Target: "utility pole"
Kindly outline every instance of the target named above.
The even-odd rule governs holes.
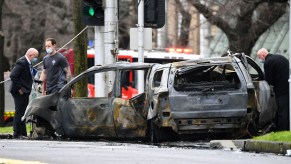
[[[143,63],[144,61],[144,0],[139,0],[138,5],[138,61],[139,63]],[[143,93],[144,91],[144,71],[140,70],[138,70],[138,93]]]
[[[94,64],[97,65],[104,65],[104,43],[104,35],[103,30],[104,32],[104,26],[96,26],[94,27],[95,39],[94,43],[95,53]],[[105,81],[106,83],[105,74],[103,73],[97,73],[99,74],[95,74],[95,97],[105,97]]]
[[[291,53],[290,49],[291,45],[291,37],[290,33],[291,29],[291,5],[289,5],[289,128],[291,132],[291,102],[290,104],[291,100],[290,102],[291,98],[291,61],[290,63],[291,57]]]
[[[115,44],[118,36],[117,35],[117,6],[115,0],[106,0],[105,7],[105,13],[104,32],[104,46],[105,52],[104,50],[105,58],[105,64],[111,64],[115,63],[116,59],[115,52]],[[113,72],[108,72],[106,75],[106,83],[105,89],[106,87],[106,92],[104,93],[109,93],[112,89],[114,81],[115,76]]]
[[[5,84],[3,83],[1,84],[0,85],[0,127],[3,126],[4,126],[4,120],[5,96],[5,90],[4,88]],[[0,0],[0,61],[3,62],[4,58],[4,34],[2,32],[2,6],[4,2],[4,0]],[[0,67],[0,82],[4,80],[4,64],[1,64]]]

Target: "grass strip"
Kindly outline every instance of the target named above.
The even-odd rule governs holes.
[[[258,136],[253,138],[255,140],[271,141],[289,142],[291,142],[291,131],[282,131],[278,132],[272,132],[262,136]]]

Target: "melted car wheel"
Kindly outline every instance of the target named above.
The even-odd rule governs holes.
[[[150,138],[151,142],[154,143],[159,143],[165,141],[177,141],[179,138],[178,134],[173,131],[171,127],[161,127],[161,128],[156,125],[153,121],[151,121]]]
[[[154,121],[151,121],[151,127],[150,131],[151,131],[150,135],[150,139],[152,143],[157,143],[161,142],[162,139],[161,139],[159,127],[152,122]]]
[[[53,129],[51,127],[47,122],[39,117],[35,117],[34,119],[33,117],[32,123],[32,127],[30,137],[32,139],[51,139],[49,138],[54,137]]]

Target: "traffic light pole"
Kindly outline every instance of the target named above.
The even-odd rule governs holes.
[[[104,32],[104,36],[105,60],[105,64],[111,64],[115,63],[116,59],[114,52],[113,54],[115,47],[115,36],[117,40],[118,39],[117,32],[117,8],[116,1],[114,0],[106,0],[105,7],[105,15]],[[105,89],[106,87],[106,92],[104,93],[109,93],[112,89],[114,80],[114,76],[115,76],[113,72],[108,72],[106,75],[106,83]]]
[[[138,3],[138,61],[139,63],[143,63],[144,61],[144,0],[139,0]],[[138,93],[143,93],[144,91],[144,71],[140,70],[138,72]]]
[[[291,132],[291,102],[290,104],[291,100],[291,60],[290,62],[291,58],[291,51],[289,50],[289,128]],[[289,48],[291,47],[291,37],[290,33],[291,29],[291,5],[289,5]]]
[[[104,35],[103,30],[104,32],[104,26],[95,26],[94,29],[94,36],[95,40],[94,44],[95,50],[94,64],[97,65],[104,65]],[[95,97],[105,97],[105,74],[103,73],[97,73],[99,74],[95,74]]]

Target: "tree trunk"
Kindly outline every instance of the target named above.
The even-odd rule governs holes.
[[[181,3],[181,1],[180,0],[176,0],[176,3],[179,10],[182,16],[182,19],[180,32],[180,36],[178,40],[178,46],[185,47],[187,47],[189,42],[189,33],[191,18],[191,13],[190,15],[189,11],[186,11]]]
[[[77,37],[74,41],[74,76],[76,76],[87,69],[87,34],[85,30],[84,32]],[[75,35],[77,35],[81,30],[85,28],[85,27],[81,20],[82,2],[83,1],[75,0],[70,0],[71,4],[73,13],[74,31]],[[87,78],[79,83],[77,83],[75,88],[76,97],[87,97],[87,91],[88,93],[87,84]]]
[[[177,45],[178,31],[178,11],[177,7],[176,2],[175,0],[167,0],[167,10],[166,14],[167,20],[167,27],[166,25],[167,31],[167,47],[175,46]]]
[[[182,20],[180,32],[180,36],[178,41],[178,45],[183,47],[187,47],[189,42],[189,32],[191,19],[191,15],[187,12],[184,12],[182,15]]]
[[[259,38],[258,36],[256,37],[251,37],[248,35],[229,35],[227,36],[229,43],[229,50],[233,52],[242,52],[246,54],[246,55],[250,55],[251,53],[251,51],[256,42]]]
[[[4,125],[4,119],[5,101],[5,96],[4,83],[2,84],[0,84],[0,127],[3,127]],[[2,32],[2,7],[4,0],[0,0],[0,62],[3,62],[4,58],[4,36]],[[4,80],[4,64],[0,64],[0,82]]]

